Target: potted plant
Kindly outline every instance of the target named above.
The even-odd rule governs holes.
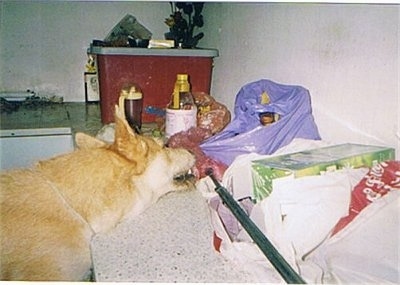
[[[169,32],[165,33],[165,38],[169,40],[175,40],[175,47],[190,48],[195,48],[202,37],[203,39],[204,33],[201,32],[195,35],[193,35],[196,27],[202,28],[204,24],[203,17],[201,14],[202,10],[203,10],[204,2],[170,2],[171,14],[169,18],[165,19],[165,23],[169,26]]]

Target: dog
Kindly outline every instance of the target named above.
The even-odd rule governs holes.
[[[63,281],[87,280],[91,273],[92,263],[89,243],[95,234],[108,231],[125,219],[137,216],[168,192],[194,189],[194,181],[187,173],[194,165],[195,157],[185,149],[175,149],[164,147],[160,141],[144,136],[135,134],[129,126],[120,109],[116,105],[115,114],[115,139],[112,144],[104,142],[83,133],[77,133],[75,137],[77,149],[71,153],[36,163],[32,168],[11,170],[1,173],[0,180],[1,223],[0,234],[1,249],[0,280]]]

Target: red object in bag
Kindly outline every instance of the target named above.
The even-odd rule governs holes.
[[[332,236],[341,230],[355,218],[364,208],[390,191],[395,189],[400,190],[400,161],[386,161],[373,166],[370,170],[358,184],[354,188],[351,195],[351,199],[348,216],[341,218],[335,227],[332,233]]]
[[[193,127],[186,131],[179,132],[171,136],[167,142],[167,145],[172,148],[184,148],[188,150],[193,153],[196,159],[195,167],[194,165],[193,169],[193,173],[197,179],[200,179],[207,176],[206,173],[209,168],[213,169],[213,173],[217,179],[221,180],[224,173],[228,166],[223,163],[205,155],[199,145],[204,140],[212,135],[210,130],[202,128],[197,127]]]

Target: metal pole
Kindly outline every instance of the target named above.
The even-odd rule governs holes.
[[[240,206],[233,198],[230,194],[218,181],[213,175],[212,169],[208,169],[206,173],[213,181],[216,186],[215,190],[223,201],[231,211],[243,227],[260,249],[286,282],[290,284],[306,284],[304,280],[292,268],[254,223]]]

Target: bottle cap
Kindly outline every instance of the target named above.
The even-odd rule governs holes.
[[[133,91],[134,92],[130,91],[126,98],[126,99],[131,100],[135,100],[142,99],[143,96],[141,92]]]
[[[177,80],[186,80],[187,82],[188,78],[188,75],[186,74],[177,74]]]

